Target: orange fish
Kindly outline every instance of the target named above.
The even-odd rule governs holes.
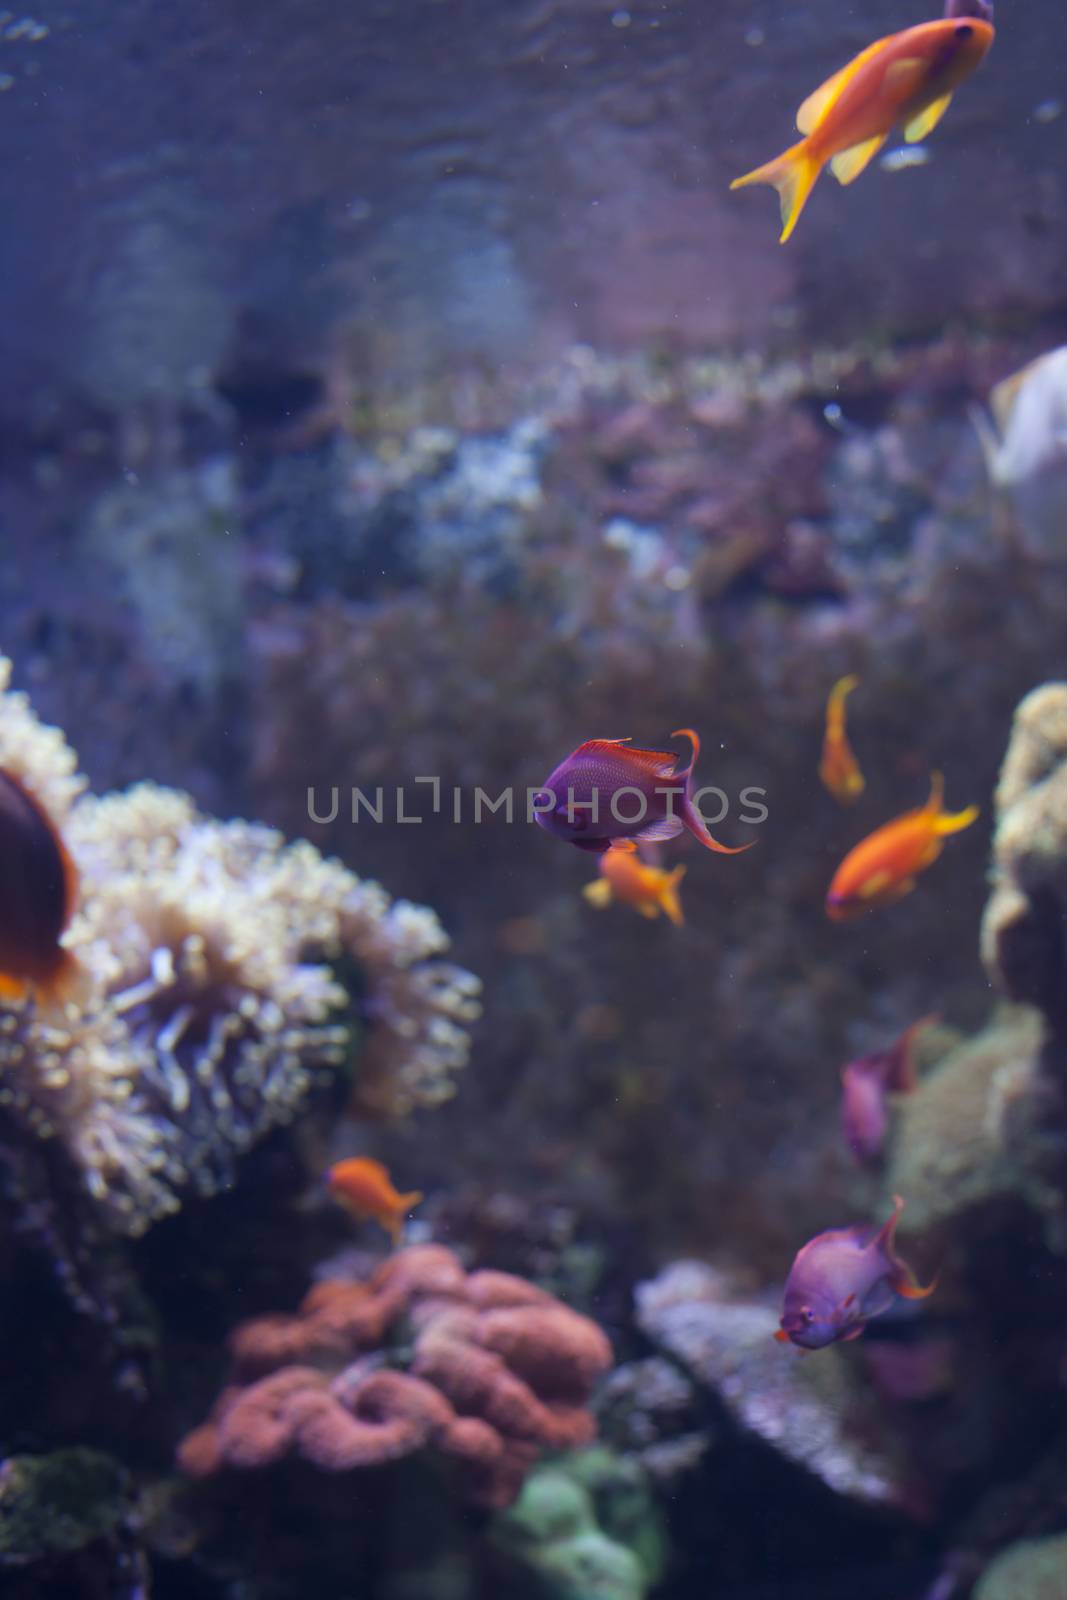
[[[382,1163],[368,1157],[353,1157],[341,1161],[330,1168],[326,1175],[327,1185],[334,1198],[360,1220],[371,1219],[377,1221],[389,1234],[394,1247],[401,1242],[404,1216],[423,1199],[423,1194],[417,1191],[401,1194],[395,1188],[388,1170]]]
[[[826,711],[826,724],[819,773],[820,779],[831,794],[842,804],[852,804],[865,789],[865,781],[847,738],[845,723],[845,700],[860,681],[855,675],[848,675],[838,680],[829,694]]]
[[[916,876],[941,855],[943,837],[971,826],[980,812],[973,805],[958,813],[946,814],[943,810],[943,778],[939,772],[932,775],[930,796],[926,806],[906,813],[873,832],[849,852],[833,877],[826,900],[827,914],[834,920],[846,920],[877,906],[889,905],[914,889]]]
[[[0,768],[0,999],[23,999],[31,989],[39,1002],[46,1005],[67,997],[80,971],[74,958],[60,941],[73,913],[77,897],[77,873],[59,833],[41,804],[15,775]]]
[[[828,160],[835,178],[844,186],[854,181],[874,158],[894,128],[902,126],[906,142],[918,143],[934,129],[947,109],[956,88],[979,66],[995,37],[991,23],[977,16],[949,17],[915,26],[876,41],[841,69],[803,102],[796,116],[796,126],[805,137],[774,160],[733,181],[731,188],[765,183],[778,189],[783,226],[781,243],[789,239],[815,181]]]
[[[687,868],[679,866],[670,871],[646,864],[640,858],[631,841],[620,841],[599,857],[600,878],[584,886],[583,894],[590,903],[598,907],[608,906],[613,900],[631,906],[646,918],[653,919],[664,913],[674,925],[681,926],[684,920],[677,888]]]

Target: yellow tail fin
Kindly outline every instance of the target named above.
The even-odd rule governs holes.
[[[980,813],[979,807],[972,805],[957,813],[944,813],[941,809],[943,803],[944,781],[941,772],[934,772],[931,777],[931,792],[927,804],[927,810],[934,814],[934,829],[937,835],[949,835],[967,828],[976,820]]]
[[[967,828],[974,823],[980,814],[978,806],[972,805],[959,812],[942,814],[937,821],[936,830],[939,835],[945,835],[952,834]]]
[[[803,140],[772,161],[733,181],[730,186],[731,190],[754,184],[765,184],[775,187],[779,194],[783,227],[779,242],[785,243],[791,235],[821,168],[822,163],[810,157],[808,140]]]
[[[677,886],[687,870],[684,865],[673,869],[661,887],[659,904],[671,923],[678,927],[684,924],[684,918],[677,890]]]

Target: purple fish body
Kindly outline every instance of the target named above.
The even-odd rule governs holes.
[[[700,748],[698,736],[687,728],[672,736],[685,735],[694,745],[689,764],[680,768],[676,752],[636,749],[623,740],[590,740],[576,749],[549,777],[532,798],[536,819],[546,831],[586,851],[601,854],[619,842],[653,842],[672,838],[687,828],[704,846],[721,853],[737,853],[750,845],[731,849],[714,841],[691,798],[692,775]]]
[[[882,1152],[889,1124],[887,1090],[881,1056],[859,1058],[842,1070],[841,1122],[844,1138],[857,1161],[863,1164],[874,1163]]]
[[[832,1343],[859,1337],[870,1319],[888,1310],[897,1295],[919,1299],[933,1292],[934,1283],[924,1288],[916,1284],[906,1264],[895,1254],[894,1235],[903,1202],[896,1196],[892,1215],[881,1228],[863,1224],[821,1233],[804,1246],[796,1256],[785,1287],[779,1339],[807,1349],[820,1349]]]
[[[842,1069],[841,1125],[844,1139],[858,1162],[868,1164],[876,1162],[883,1150],[889,1125],[889,1095],[911,1093],[917,1082],[914,1054],[914,1045],[917,1034],[935,1019],[930,1016],[913,1023],[890,1048],[859,1057]]]

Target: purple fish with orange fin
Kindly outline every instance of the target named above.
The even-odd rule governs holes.
[[[733,848],[720,844],[711,835],[691,797],[692,776],[700,749],[699,736],[691,729],[679,729],[671,737],[688,737],[693,747],[688,765],[680,767],[678,753],[634,748],[627,739],[586,741],[559,765],[532,798],[537,821],[544,829],[584,850],[601,854],[619,841],[650,842],[672,838],[687,828],[704,847],[720,853],[735,854],[752,847],[748,844]]]
[[[41,803],[13,773],[0,768],[0,1000],[21,1000],[31,993],[41,1006],[63,1001],[76,987],[81,972],[77,962],[61,941],[77,902],[77,873],[59,832]]]
[[[844,1138],[858,1162],[867,1163],[875,1162],[883,1150],[889,1122],[889,1095],[910,1093],[916,1086],[915,1042],[919,1032],[937,1020],[936,1015],[928,1015],[911,1024],[890,1047],[857,1058],[842,1069],[841,1121]]]
[[[934,1292],[936,1279],[927,1286],[919,1286],[906,1264],[895,1254],[894,1235],[904,1201],[895,1195],[893,1214],[881,1228],[864,1224],[820,1233],[799,1251],[787,1278],[778,1340],[812,1350],[860,1337],[870,1319],[889,1310],[896,1296],[921,1300]]]

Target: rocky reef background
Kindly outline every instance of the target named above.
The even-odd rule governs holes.
[[[322,1596],[759,1597],[1042,1595],[1063,1528],[1063,829],[1061,703],[1023,698],[1067,675],[1063,483],[1018,504],[990,481],[973,415],[993,385],[1066,336],[1060,17],[1049,0],[1002,17],[995,49],[914,170],[873,170],[845,195],[824,179],[789,250],[778,250],[772,198],[726,193],[728,179],[784,145],[796,103],[873,35],[921,19],[892,8],[576,4],[275,4],[41,14],[0,23],[2,236],[0,644],[38,716],[65,729],[94,794],[60,793],[89,872],[94,1004],[62,1040],[21,1011],[2,1034],[3,1277],[23,1308],[0,1339],[10,1409],[0,1421],[0,1566],[13,1594],[279,1596],[312,1577]],[[500,1413],[469,1304],[460,1344],[484,1381],[468,1414],[507,1441],[506,1460],[415,1388],[423,1336],[400,1320],[314,1357],[327,1370],[283,1396],[288,1440],[322,1414],[404,1434],[407,1451],[324,1477],[322,1435],[257,1474],[174,1476],[174,1451],[217,1403],[227,1420],[227,1343],[255,1318],[293,1319],[311,1283],[376,1284],[374,1250],[316,1196],[327,1160],[369,1150],[427,1193],[414,1237],[456,1250],[469,1273],[504,1272],[601,1324],[615,1347],[562,1386],[523,1348]],[[657,745],[686,723],[705,739],[697,775],[734,798],[721,836],[757,847],[732,861],[682,843],[684,929],[585,904],[589,862],[518,819],[472,818],[474,790],[524,792],[590,735]],[[929,1317],[786,1370],[773,1343],[773,1289],[809,1234],[880,1207],[903,1192],[909,1245],[945,1272]],[[234,970],[248,1028],[300,1053],[309,1026],[328,1074],[251,1105],[241,1159],[182,1122],[180,1084],[151,1080],[150,1117],[107,1158],[113,1122],[167,1060],[157,1047],[191,983],[209,1020],[236,1012]],[[821,897],[843,851],[871,827],[924,799],[932,769],[983,816],[900,906],[851,928],[825,921]],[[879,1172],[856,1173],[838,1133],[839,1067],[930,1011],[942,1018]],[[826,692],[845,671],[860,677],[849,715],[868,790],[843,813],[815,776]],[[142,1144],[179,1151],[142,1226],[115,1226],[111,1184]],[[474,1040],[454,1097],[399,1088],[448,1081],[466,1049],[435,1032],[440,1016]],[[395,788],[435,776],[445,805],[407,788],[412,825],[395,821]],[[553,1458],[554,1444],[583,1444],[593,1376],[600,1448]],[[734,797],[765,788],[767,823],[743,829]],[[385,796],[382,824],[347,812],[352,787]],[[510,1493],[464,1497],[456,1457]],[[543,1416],[563,1395],[582,1418],[567,1438]],[[408,1549],[400,1526],[415,1507],[425,1546]],[[216,1175],[194,1196],[180,1186],[207,1159]]]

